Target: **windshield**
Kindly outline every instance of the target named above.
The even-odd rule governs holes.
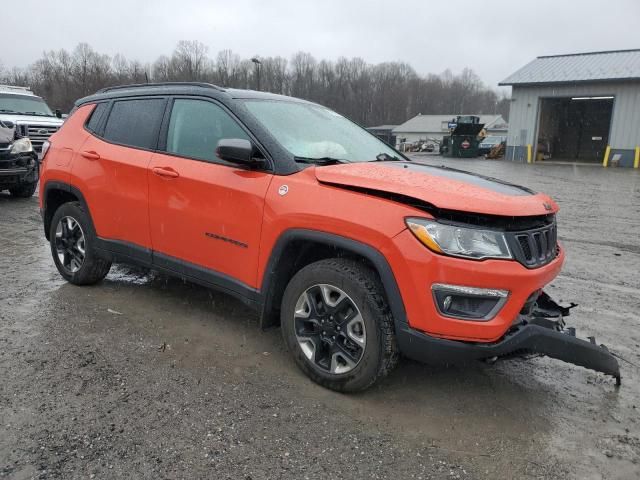
[[[54,116],[47,104],[40,97],[22,95],[8,94],[0,94],[0,113],[26,114],[35,115]]]
[[[334,159],[350,162],[376,161],[382,153],[383,157],[400,157],[397,152],[362,128],[334,111],[317,105],[282,101],[247,100],[245,104],[250,113],[268,130],[283,147],[296,157],[311,159]]]
[[[500,137],[486,137],[482,142],[482,143],[489,144],[497,144],[502,142],[500,141],[502,141]]]

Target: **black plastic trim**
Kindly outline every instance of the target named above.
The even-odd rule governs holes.
[[[256,308],[262,305],[262,296],[259,291],[228,275],[214,270],[205,268],[159,252],[152,251],[152,267],[159,269],[193,282],[225,292]]]
[[[148,248],[120,240],[104,239],[100,237],[95,237],[96,246],[100,250],[113,261],[117,261],[125,263],[133,263],[145,267],[152,267],[152,251]]]
[[[175,277],[181,278],[206,287],[221,291],[235,297],[244,303],[258,310],[262,304],[262,297],[259,291],[228,275],[140,246],[119,240],[105,239],[97,237],[96,241],[97,247],[103,255],[109,258],[113,261],[138,265],[143,267],[156,269]]]
[[[288,244],[294,241],[306,241],[324,244],[332,247],[336,247],[363,257],[372,263],[381,279],[394,318],[396,333],[402,328],[408,328],[406,313],[398,285],[392,270],[384,255],[374,248],[361,242],[345,237],[325,232],[305,229],[290,229],[282,233],[278,239],[272,251],[265,270],[261,288],[264,300],[264,305],[261,317],[261,326],[264,326],[270,312],[276,307],[272,302],[274,296],[272,290],[277,266],[282,259],[282,255]]]
[[[47,229],[46,221],[44,221],[47,214],[47,203],[48,193],[52,190],[58,190],[73,194],[83,205],[88,216],[91,221],[91,233],[96,237],[96,232],[93,223],[90,210],[84,196],[80,190],[74,186],[64,182],[56,181],[52,180],[47,182],[43,187],[41,184],[41,194],[43,199],[42,204],[41,215],[43,218],[43,225],[45,232],[45,237],[49,240],[49,233]],[[52,217],[54,212],[50,212]]]
[[[406,326],[396,333],[399,349],[405,356],[421,362],[433,364],[464,364],[472,361],[503,357],[514,357],[534,353],[542,354],[563,361],[601,372],[619,379],[620,373],[618,362],[607,349],[594,343],[576,338],[575,336],[538,325],[527,324],[506,335],[496,343],[475,343],[436,338]]]

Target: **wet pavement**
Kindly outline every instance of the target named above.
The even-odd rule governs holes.
[[[404,360],[388,379],[361,395],[340,395],[317,386],[298,371],[284,350],[279,330],[260,332],[255,315],[230,297],[152,272],[116,266],[102,284],[81,288],[65,283],[57,273],[43,235],[36,197],[20,201],[0,193],[0,478],[34,478],[543,478],[632,479],[640,476],[640,171],[564,165],[524,165],[501,161],[443,159],[438,156],[416,156],[421,161],[467,169],[522,184],[551,194],[560,204],[559,234],[568,254],[565,270],[547,289],[556,299],[579,303],[568,323],[577,327],[579,336],[594,335],[622,358],[622,387],[617,390],[611,377],[545,358],[460,368],[431,367]]]

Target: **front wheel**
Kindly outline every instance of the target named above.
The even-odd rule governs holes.
[[[283,337],[298,366],[316,383],[336,391],[349,392],[364,390],[386,375],[395,366],[398,357],[392,318],[381,284],[375,272],[361,263],[346,259],[328,259],[311,264],[303,268],[292,278],[285,291],[281,311],[281,324]]]
[[[94,245],[95,239],[92,232],[90,220],[82,205],[78,202],[71,202],[63,205],[55,212],[51,222],[50,239],[51,252],[56,266],[60,274],[69,282],[78,285],[90,285],[98,282],[104,278],[110,270],[111,262],[100,256]]]

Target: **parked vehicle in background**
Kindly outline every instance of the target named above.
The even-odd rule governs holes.
[[[27,88],[12,86],[0,85],[0,190],[9,190],[12,195],[19,197],[31,197],[36,189],[39,176],[39,160],[44,142],[59,129],[63,122],[60,112],[53,112],[42,98],[37,96]]]
[[[502,136],[487,136],[479,143],[478,152],[481,155],[485,155],[489,153],[493,148],[502,143],[506,143],[506,137]]]
[[[53,137],[44,158],[40,202],[45,231],[58,272],[77,286],[97,283],[107,275],[113,261],[139,264],[225,291],[258,310],[262,327],[280,324],[283,337],[297,365],[314,381],[333,390],[349,392],[367,388],[395,367],[399,353],[421,361],[455,363],[541,353],[619,377],[618,362],[603,346],[576,338],[574,329],[564,329],[564,318],[570,310],[553,302],[542,289],[560,273],[565,253],[557,241],[556,205],[549,197],[518,186],[458,170],[415,163],[342,116],[320,105],[284,96],[191,83],[143,85],[109,88],[78,101],[76,111]]]
[[[433,143],[429,142],[425,142],[421,144],[420,149],[421,152],[433,152],[435,148]]]

